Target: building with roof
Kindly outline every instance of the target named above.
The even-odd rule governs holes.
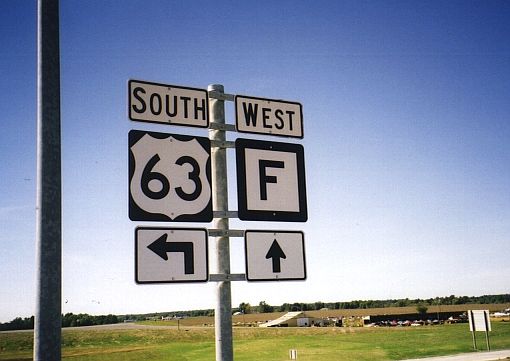
[[[296,311],[294,312],[289,312],[278,318],[261,324],[260,323],[259,327],[309,327],[313,325],[317,318],[309,317],[305,317],[304,312],[300,311]]]

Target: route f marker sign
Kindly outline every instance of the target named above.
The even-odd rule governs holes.
[[[238,215],[241,220],[303,222],[307,221],[307,209],[304,162],[304,151],[302,146],[298,144],[260,141],[238,138],[236,142],[236,153],[238,200]]]

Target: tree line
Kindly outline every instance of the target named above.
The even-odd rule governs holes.
[[[62,327],[71,327],[88,326],[110,324],[122,322],[123,318],[112,314],[96,316],[81,313],[79,314],[67,313],[62,316]],[[18,317],[9,322],[4,323],[0,323],[0,331],[32,329],[34,328],[34,316],[24,318]]]
[[[325,302],[319,301],[311,303],[285,303],[279,306],[274,306],[268,305],[265,301],[261,301],[258,305],[251,305],[243,301],[235,311],[243,313],[263,313],[278,312],[307,311],[320,310],[325,308],[330,309],[361,309],[376,308],[429,306],[440,305],[482,304],[497,304],[510,303],[510,294],[501,294],[499,295],[467,296],[458,296],[452,295],[445,297],[439,297],[424,299],[411,299],[407,298],[403,299],[371,300],[357,300],[345,302]]]
[[[354,309],[421,306],[473,304],[497,304],[510,303],[510,294],[501,294],[499,295],[467,296],[458,296],[452,295],[445,297],[439,297],[424,299],[411,299],[365,300],[357,300],[345,302],[325,302],[319,301],[311,303],[287,303],[277,306],[268,305],[265,301],[261,301],[258,305],[251,305],[248,303],[242,302],[238,307],[233,309],[233,312],[240,312],[245,314],[254,313],[263,313],[320,310],[325,308],[330,309]],[[71,327],[88,326],[119,323],[126,320],[135,321],[139,321],[151,318],[213,316],[215,311],[211,309],[204,310],[178,311],[159,313],[154,313],[139,315],[127,315],[117,316],[113,314],[97,316],[82,313],[78,314],[68,313],[62,315],[62,327]],[[34,329],[34,316],[26,318],[18,317],[11,321],[4,323],[0,323],[0,331],[30,329]]]

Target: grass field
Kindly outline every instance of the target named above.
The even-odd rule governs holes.
[[[289,359],[289,349],[298,349],[298,360],[320,361],[325,360],[399,360],[409,358],[452,354],[472,351],[472,337],[467,324],[397,328],[234,328],[234,356],[236,361],[262,360],[269,361],[281,361]],[[215,359],[214,328],[209,327],[197,328],[183,328],[168,327],[159,329],[152,328],[67,330],[63,331],[63,360],[139,360],[202,361]],[[31,360],[33,336],[31,332],[18,332],[14,333],[0,333],[0,360]],[[493,322],[490,337],[492,350],[510,348],[510,322]],[[479,348],[485,347],[484,333],[477,333]]]

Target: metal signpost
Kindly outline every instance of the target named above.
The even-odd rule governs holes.
[[[38,361],[47,360],[61,360],[61,252],[62,248],[61,227],[61,146],[60,123],[60,82],[59,19],[59,0],[39,0],[37,4],[38,24],[37,42],[38,46],[37,79],[37,195],[36,218],[36,306],[34,324],[34,360]]]
[[[231,284],[228,277],[230,274],[230,255],[229,238],[227,234],[221,234],[229,229],[229,222],[226,214],[219,214],[214,220],[213,225],[219,232],[216,241],[217,274],[226,277],[217,281],[216,292],[215,323],[215,334],[216,356],[216,361],[233,361],[233,356],[232,325],[231,304]],[[208,87],[209,92],[215,92],[216,96],[210,100],[210,116],[217,129],[210,130],[209,135],[211,142],[215,142],[216,147],[213,149],[212,156],[214,208],[217,212],[223,213],[228,211],[227,163],[226,156],[226,141],[224,92],[223,86],[215,84]]]
[[[306,279],[304,236],[302,231],[256,230],[229,230],[229,217],[243,220],[305,222],[308,216],[307,210],[304,159],[304,149],[300,144],[238,139],[234,142],[226,141],[226,131],[233,131],[296,138],[303,138],[303,117],[301,104],[296,102],[225,94],[223,85],[210,85],[207,90],[130,79],[128,83],[129,118],[135,121],[209,128],[209,138],[135,130],[129,131],[129,218],[135,221],[164,222],[213,222],[213,229],[158,227],[140,226],[135,229],[135,279],[137,283],[217,282],[215,315],[216,361],[233,361],[231,281],[274,281]],[[238,211],[229,211],[228,205],[226,148],[236,148],[238,196]],[[229,237],[245,237],[246,274],[231,274]],[[217,268],[215,273],[210,274],[208,268],[208,237],[215,237]],[[237,126],[225,123],[225,101],[235,101]]]

